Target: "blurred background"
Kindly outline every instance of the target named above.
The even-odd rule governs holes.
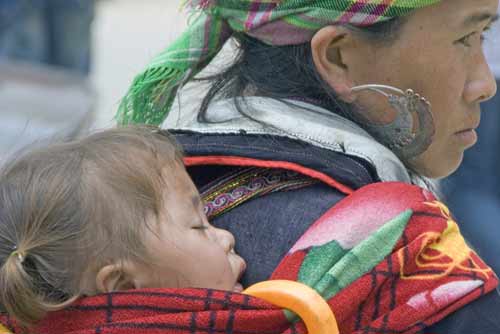
[[[179,10],[180,1],[174,0],[103,0],[97,2],[94,26],[94,64],[90,78],[96,92],[99,92],[96,116],[96,124],[101,127],[110,125],[119,100],[126,91],[134,76],[157,54],[161,51],[185,29],[185,16]]]
[[[118,102],[133,78],[148,62],[152,57],[168,45],[185,28],[185,17],[179,13],[179,1],[171,0],[0,0],[0,157],[40,138],[63,132],[72,134],[81,125],[98,128],[111,126]]]

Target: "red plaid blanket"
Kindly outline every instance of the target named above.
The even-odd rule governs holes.
[[[397,183],[384,183],[367,186],[357,191],[336,205],[315,222],[290,251],[273,274],[272,279],[290,279],[305,283],[315,288],[328,302],[336,316],[341,333],[370,334],[416,333],[495,288],[498,283],[497,277],[467,245],[447,208],[428,192],[418,187]],[[201,289],[156,289],[118,292],[82,299],[66,310],[50,314],[33,332],[40,334],[70,333],[75,334],[108,334],[213,333],[252,334],[305,333],[304,326],[291,315],[255,298],[236,293]],[[17,333],[22,331],[7,316],[1,321]]]

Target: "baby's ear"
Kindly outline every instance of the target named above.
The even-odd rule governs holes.
[[[101,268],[98,272],[96,276],[96,285],[98,293],[107,293],[117,291],[121,291],[134,289],[138,288],[136,286],[134,274],[135,270],[134,271],[135,266],[128,262],[121,262],[107,265]]]

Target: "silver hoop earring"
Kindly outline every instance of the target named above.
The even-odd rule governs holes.
[[[390,148],[395,154],[403,160],[407,160],[417,156],[424,152],[431,145],[435,130],[434,121],[432,116],[430,103],[423,97],[409,89],[405,92],[395,87],[383,85],[370,84],[353,87],[352,92],[357,92],[365,90],[373,91],[383,95],[387,98],[390,106],[397,111],[397,117],[393,122],[384,125],[368,124],[363,124],[368,132],[383,144]],[[418,125],[414,131],[416,121]],[[387,94],[386,90],[392,92]]]

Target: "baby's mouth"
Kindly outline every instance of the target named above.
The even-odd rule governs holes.
[[[239,275],[237,281],[241,280],[242,277],[247,267],[246,261],[242,260],[242,264],[241,266]]]
[[[241,293],[243,291],[243,287],[240,283],[236,283],[233,289],[233,292]]]
[[[233,289],[234,292],[242,292],[244,289],[242,285],[243,284],[238,283],[241,279],[246,269],[246,262],[243,260],[242,259],[238,276],[236,280],[236,283]]]

